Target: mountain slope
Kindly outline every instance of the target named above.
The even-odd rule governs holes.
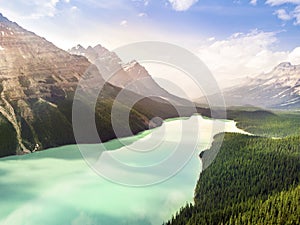
[[[300,65],[293,65],[290,63],[286,62],[280,64],[276,67],[269,73],[260,75],[254,78],[249,78],[239,85],[228,89],[224,91],[224,95],[226,100],[227,105],[246,105],[248,104],[262,107],[280,109],[300,109]]]
[[[188,106],[192,104],[186,100],[173,95],[172,95],[158,85],[151,76],[145,68],[137,62],[133,61],[125,64],[115,53],[108,50],[100,45],[95,46],[94,48],[90,47],[86,48],[86,49],[80,45],[78,45],[69,50],[71,54],[84,56],[88,58],[90,62],[96,65],[99,71],[103,72],[105,78],[105,74],[113,75],[109,80],[110,83],[118,87],[125,88],[138,94],[144,96],[149,96],[154,95],[166,100],[176,105],[183,105]]]
[[[70,137],[66,136],[72,129],[68,121],[60,113],[56,101],[66,98],[67,93],[75,90],[78,79],[91,64],[84,57],[74,57],[63,51],[57,48],[51,43],[31,32],[27,31],[4,17],[0,13],[0,44],[1,48],[0,55],[0,111],[2,115],[13,128],[16,134],[17,144],[16,153],[30,152],[28,149],[35,149],[32,145],[49,147],[39,139],[39,135],[35,132],[38,119],[44,117],[51,112],[57,116],[62,118],[58,121],[65,128],[61,130],[61,139],[64,139],[66,143],[70,142]],[[42,109],[48,113],[40,115]],[[57,144],[65,144],[59,140]],[[12,155],[15,151],[11,149]],[[94,68],[95,73],[97,68]],[[52,139],[48,136],[47,138]]]
[[[0,14],[0,132],[0,157],[15,154],[22,154],[51,147],[75,143],[72,125],[72,111],[73,97],[79,80],[87,71],[92,82],[94,77],[100,77],[99,81],[93,86],[104,85],[97,102],[97,109],[95,117],[99,135],[103,142],[116,137],[111,125],[111,118],[110,114],[115,98],[122,89],[108,83],[104,84],[104,80],[96,67],[83,56],[72,55],[58,48],[46,40],[10,21]],[[160,116],[164,118],[173,117],[178,115],[175,109],[168,103],[154,99],[144,98],[133,107],[130,114],[130,124],[132,132],[136,133],[149,128],[150,121],[153,117]],[[124,102],[119,102],[118,110],[128,110],[125,100],[141,98],[131,91],[124,91]],[[82,102],[82,106],[88,108],[89,102]],[[121,117],[117,125],[123,126]],[[186,116],[192,114],[191,110],[187,110]],[[154,125],[152,121],[152,126],[160,125],[160,120]],[[131,135],[127,131],[122,136]],[[98,140],[89,140],[93,142]]]

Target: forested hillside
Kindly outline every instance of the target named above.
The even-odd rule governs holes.
[[[299,127],[299,118],[298,114],[293,114],[286,122],[287,114],[282,115],[278,114],[266,113],[259,112],[262,117],[257,117],[257,112],[255,113],[256,117],[251,117],[251,113],[240,112],[235,115],[239,120],[241,126],[250,126],[250,122],[254,122],[251,128],[253,132],[262,133],[268,136],[276,136],[280,134],[284,136],[291,134],[287,137],[277,139],[257,136],[248,136],[240,134],[226,134],[224,141],[219,153],[214,161],[200,176],[195,192],[194,204],[189,204],[182,208],[179,213],[165,224],[190,224],[188,225],[201,224],[235,224],[239,225],[250,224],[299,224],[300,218],[300,136],[295,132]],[[275,127],[282,127],[284,132],[276,132]],[[221,140],[216,135],[214,144]],[[267,124],[269,126],[262,127]]]
[[[238,127],[246,131],[260,136],[273,137],[285,137],[300,134],[300,112],[294,112],[280,111],[274,112],[257,109],[250,109],[246,110],[242,109],[236,110],[228,110],[228,118],[236,121]]]

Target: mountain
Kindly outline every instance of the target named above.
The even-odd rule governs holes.
[[[273,109],[300,109],[300,65],[293,65],[288,62],[283,62],[274,68],[271,72],[267,73],[261,74],[253,78],[247,78],[239,84],[227,89],[225,89],[223,93],[228,106],[242,106],[249,105]]]
[[[173,104],[178,105],[191,105],[191,103],[186,100],[173,95],[169,93],[164,89],[159,86],[145,68],[136,61],[125,63],[118,57],[116,53],[110,51],[100,45],[93,47],[89,46],[88,48],[85,48],[79,45],[70,49],[69,53],[76,55],[84,56],[88,58],[90,62],[96,65],[99,70],[107,80],[110,77],[105,77],[105,74],[114,75],[109,79],[109,83],[121,88],[125,88],[138,94],[144,96],[150,96],[154,94],[167,101]]]
[[[75,90],[79,78],[91,64],[83,57],[75,57],[57,48],[53,44],[12,22],[0,14],[0,91],[1,135],[4,131],[8,132],[10,139],[7,141],[1,137],[1,155],[28,152],[36,146],[45,147],[49,147],[53,145],[65,144],[71,141],[69,134],[72,130],[70,122],[60,111],[56,101],[67,98],[67,93]],[[54,141],[56,134],[46,134],[48,129],[54,129],[53,124],[54,120],[61,123],[61,125],[64,129],[57,131],[57,135],[61,135],[61,140]],[[45,116],[48,120],[50,126],[38,127],[46,124]]]
[[[57,47],[46,40],[10,21],[0,13],[0,156],[4,156],[16,154],[22,154],[51,147],[75,143],[72,124],[72,107],[75,91],[79,81],[87,72],[90,80],[87,87],[82,87],[90,90],[99,85],[103,85],[101,93],[97,100],[95,118],[98,132],[103,142],[116,137],[111,124],[111,110],[116,97],[122,90],[122,86],[118,87],[105,82],[97,67],[90,62],[83,56],[73,55]],[[134,133],[160,125],[162,121],[150,120],[154,117],[168,118],[178,116],[176,109],[167,102],[156,98],[144,98],[133,92],[125,89],[123,102],[117,102],[117,108],[121,111],[128,110],[127,101],[138,98],[142,99],[134,105],[130,112],[130,130]],[[81,107],[91,111],[90,102],[81,101]],[[124,127],[123,118],[117,118],[117,126]],[[97,84],[93,84],[93,77],[100,77]],[[121,135],[128,136],[132,132],[124,131]],[[192,115],[192,111],[188,108],[185,115]],[[132,76],[135,76],[135,71],[131,71]],[[92,139],[88,142],[96,142],[97,140]]]

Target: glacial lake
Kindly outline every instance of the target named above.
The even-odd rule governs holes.
[[[111,151],[105,152],[120,160],[127,160],[129,165],[141,166],[153,164],[160,157],[164,157],[177,145],[180,140],[181,127],[184,125],[188,127],[198,126],[199,130],[196,149],[191,158],[180,171],[166,180],[152,185],[137,187],[122,185],[103,177],[90,168],[83,158],[81,153],[76,145],[55,148],[22,156],[14,156],[0,159],[0,225],[116,225],[121,224],[136,225],[161,224],[166,221],[186,203],[193,202],[194,190],[201,171],[201,161],[198,155],[201,151],[210,147],[214,135],[220,132],[234,132],[245,133],[237,128],[234,121],[204,119],[199,114],[192,117],[166,121],[162,126],[151,131],[147,131],[132,137],[122,138],[122,143],[128,143],[125,148],[118,139],[102,144]],[[149,153],[150,157],[143,157],[131,149],[136,145],[143,145],[156,132],[162,140],[156,150]],[[81,148],[98,149],[100,145],[81,145]],[[223,128],[212,130],[212,126],[217,123]],[[189,137],[194,135],[187,133]],[[143,177],[148,176],[142,173]]]

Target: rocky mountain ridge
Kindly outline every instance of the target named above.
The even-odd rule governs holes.
[[[68,52],[75,55],[83,56],[87,57],[89,61],[96,65],[98,69],[103,75],[105,79],[108,79],[105,75],[109,76],[109,82],[117,87],[124,88],[128,90],[136,93],[143,96],[150,96],[154,94],[159,97],[175,104],[182,105],[191,105],[191,102],[173,95],[168,92],[164,89],[159,86],[146,69],[146,68],[136,61],[124,62],[119,58],[115,52],[112,52],[102,46],[98,44],[94,47],[88,46],[90,47],[85,48],[79,45],[70,49]]]
[[[261,74],[255,77],[246,79],[240,84],[224,90],[224,95],[227,105],[251,105],[268,108],[275,109],[300,109],[300,65],[293,65],[288,62],[283,62],[274,68],[271,72],[267,73]]]
[[[1,48],[0,53],[0,112],[12,125],[15,131],[18,144],[18,152],[20,153],[29,151],[23,142],[21,123],[20,119],[21,117],[24,123],[31,124],[34,120],[34,112],[29,103],[34,101],[47,104],[52,107],[56,105],[50,101],[50,99],[55,99],[66,98],[66,91],[74,91],[81,73],[83,73],[90,64],[84,57],[76,57],[72,56],[66,52],[57,48],[51,43],[29,31],[25,30],[17,24],[10,21],[0,13],[0,44]],[[35,144],[42,144],[37,139]]]
[[[76,143],[74,137],[72,123],[72,109],[74,94],[79,81],[84,75],[88,75],[88,79],[91,79],[90,86],[84,88],[90,90],[102,83],[103,87],[96,104],[95,120],[101,141],[106,141],[116,137],[111,124],[111,110],[117,95],[122,90],[122,86],[116,86],[110,83],[106,83],[97,67],[84,56],[71,54],[58,48],[46,40],[10,21],[0,13],[0,156],[28,153],[32,151],[58,146]],[[159,99],[144,98],[129,90],[124,90],[124,102],[117,102],[117,108],[121,111],[128,110],[127,101],[137,98],[142,100],[134,105],[130,112],[130,126],[131,132],[124,131],[121,135],[126,136],[137,133],[150,127],[160,125],[161,121],[153,124],[152,118],[157,117],[165,118],[174,117],[178,114],[172,105]],[[93,112],[88,103],[83,101],[81,107]],[[123,118],[117,118],[117,126],[124,127]],[[99,77],[98,83],[93,84],[93,78]],[[128,68],[133,76],[141,76]],[[185,115],[190,115],[194,112],[188,109]],[[90,144],[98,141],[96,140],[89,140]],[[108,63],[108,70],[112,69]],[[123,69],[123,73],[129,74]]]

